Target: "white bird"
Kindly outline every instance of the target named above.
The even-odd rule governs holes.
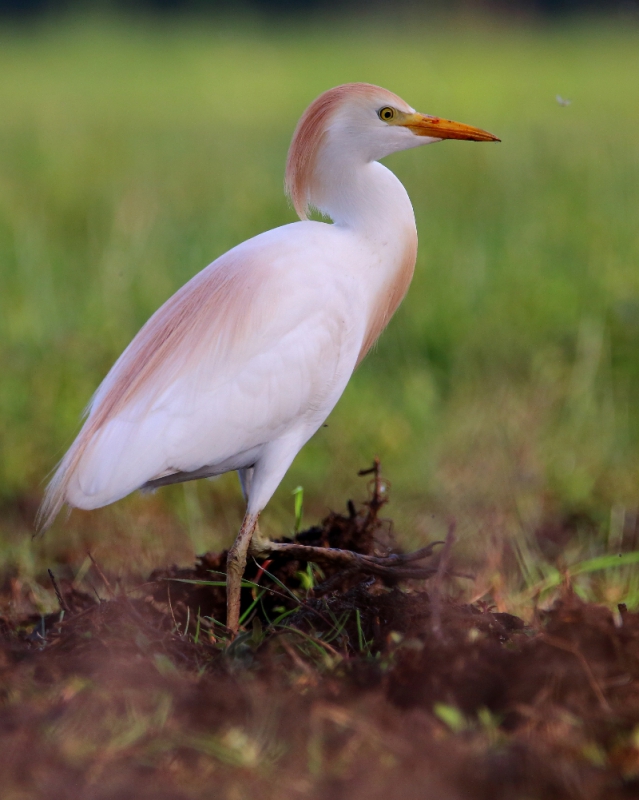
[[[114,365],[90,402],[87,419],[49,484],[38,519],[47,528],[64,504],[89,510],[115,502],[134,491],[238,470],[248,506],[237,540],[229,552],[227,572],[227,626],[237,633],[241,579],[252,538],[252,552],[264,554],[279,547],[258,537],[256,522],[300,449],[321,426],[340,398],[353,372],[387,324],[409,287],[416,259],[417,237],[413,207],[401,182],[377,160],[394,152],[448,139],[500,141],[481,129],[418,113],[395,94],[376,86],[356,82],[330,89],[313,101],[297,124],[287,159],[286,188],[301,221],[275,228],[237,245],[192,278],[149,319]],[[307,219],[310,206],[330,218],[333,224]]]

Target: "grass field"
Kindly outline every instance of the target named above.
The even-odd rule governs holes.
[[[413,200],[420,237],[418,267],[410,293],[376,348],[359,370],[329,421],[297,459],[264,517],[267,530],[280,535],[293,527],[293,488],[303,485],[307,523],[364,492],[355,472],[378,455],[392,484],[392,512],[401,541],[410,545],[439,535],[451,515],[457,519],[461,551],[476,562],[514,541],[515,586],[544,579],[537,534],[552,525],[564,536],[566,563],[638,548],[639,426],[639,106],[636,101],[639,28],[576,23],[552,29],[483,23],[288,27],[212,23],[163,26],[93,21],[35,30],[0,30],[0,485],[0,556],[21,574],[33,576],[56,562],[79,569],[85,546],[97,547],[107,567],[143,572],[169,559],[188,561],[196,551],[229,543],[243,510],[235,476],[178,487],[59,523],[42,541],[26,536],[47,475],[74,436],[82,409],[113,361],[150,314],[187,279],[230,246],[267,228],[294,220],[282,190],[284,160],[294,125],[308,102],[332,84],[361,80],[385,85],[422,110],[484,127],[503,138],[500,146],[450,142],[388,158]],[[621,568],[582,585],[597,600],[639,602],[636,576]],[[497,588],[501,560],[487,582]]]

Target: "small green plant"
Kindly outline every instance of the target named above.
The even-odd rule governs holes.
[[[361,622],[361,615],[358,607],[356,610],[356,619],[358,639],[358,648],[361,653],[369,651],[369,646],[367,641],[364,635]]]
[[[198,645],[199,643],[201,624],[200,607],[198,607],[198,610],[196,624],[196,630],[193,639],[195,645]]]
[[[450,729],[454,733],[458,733],[464,730],[468,727],[468,722],[460,710],[454,706],[443,703],[434,703],[433,710],[434,715]]]
[[[323,581],[325,577],[323,570],[318,565],[313,562],[308,562],[305,570],[296,572],[296,576],[299,580],[302,588],[307,594],[315,588],[316,582],[316,577]]]
[[[293,490],[292,494],[294,498],[294,515],[295,519],[294,526],[294,534],[297,535],[301,529],[303,513],[303,504],[304,490],[302,486],[298,486]]]

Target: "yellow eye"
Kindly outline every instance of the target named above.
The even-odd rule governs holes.
[[[391,121],[395,116],[395,110],[391,107],[383,107],[378,111],[378,115],[381,120],[387,122]]]

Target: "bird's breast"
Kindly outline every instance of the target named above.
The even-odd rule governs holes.
[[[378,261],[376,273],[371,278],[372,288],[366,330],[362,346],[358,358],[359,364],[383,331],[400,304],[407,291],[413,276],[417,253],[417,235],[414,227],[408,227],[400,239],[401,243],[400,247],[393,247],[387,242]]]

